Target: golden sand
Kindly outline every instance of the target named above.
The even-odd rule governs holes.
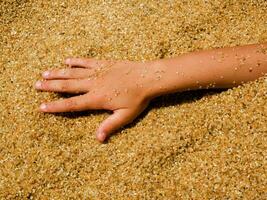
[[[56,94],[36,92],[33,86],[43,70],[62,66],[63,59],[68,56],[93,57],[107,59],[149,60],[157,58],[171,57],[187,52],[196,50],[255,43],[267,41],[267,1],[263,0],[196,0],[192,1],[158,0],[116,0],[61,1],[21,0],[0,1],[0,120],[0,199],[266,199],[267,92],[267,82],[265,77],[239,87],[223,91],[206,91],[188,92],[161,97],[153,101],[147,110],[132,124],[111,137],[107,143],[101,145],[96,141],[94,131],[101,121],[108,115],[104,112],[90,112],[58,114],[43,114],[36,111],[41,101],[57,99],[63,97]]]

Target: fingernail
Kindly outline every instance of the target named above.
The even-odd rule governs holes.
[[[42,103],[40,106],[40,110],[44,111],[45,109],[46,111],[47,105],[46,104]]]
[[[67,58],[65,61],[66,64],[69,64],[70,60],[70,58]]]
[[[42,82],[41,81],[37,81],[35,84],[36,89],[41,89]]]
[[[45,71],[45,73],[44,71],[42,75],[44,78],[48,78],[48,77],[50,73],[49,71]]]

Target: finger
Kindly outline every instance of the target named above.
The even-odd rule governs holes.
[[[105,67],[111,65],[116,62],[112,61],[101,60],[90,58],[67,58],[64,63],[70,66],[74,66],[86,68],[92,68]]]
[[[81,93],[88,92],[89,90],[90,80],[84,79],[80,80],[76,79],[71,79],[67,80],[55,80],[41,81],[37,81],[35,85],[36,89],[38,90],[54,92],[74,93]]]
[[[88,94],[84,94],[84,95],[77,96],[61,100],[58,100],[53,102],[45,103],[41,104],[40,109],[40,111],[45,112],[53,113],[62,112],[79,111],[91,109],[103,109],[97,100],[96,102],[92,96]]]
[[[131,122],[137,115],[138,114],[134,112],[129,110],[130,109],[119,109],[121,110],[117,110],[111,115],[106,119],[102,122],[97,131],[97,135],[96,136],[99,141],[102,142],[113,132],[123,126]]]
[[[88,69],[76,68],[69,68],[65,69],[59,69],[47,71],[45,71],[42,75],[43,78],[46,79],[50,80],[51,79],[74,79],[85,78],[89,77],[92,73],[92,70]]]
[[[90,68],[99,67],[99,65],[101,61],[95,59],[83,58],[68,58],[65,60],[65,64],[66,64],[72,67],[73,66],[86,68]]]

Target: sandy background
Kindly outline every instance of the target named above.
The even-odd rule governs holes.
[[[70,56],[139,60],[148,60],[178,55],[189,51],[262,42],[267,42],[267,0],[196,0],[192,1],[150,0],[127,0],[49,1],[5,0],[0,2],[0,185],[0,199],[258,199],[266,199],[267,100],[267,86],[266,77],[236,88],[223,91],[207,91],[189,92],[161,97],[153,101],[147,110],[132,124],[109,139],[108,143],[101,145],[95,140],[95,130],[99,123],[108,115],[104,112],[88,112],[57,115],[37,113],[37,108],[41,101],[57,99],[63,97],[56,94],[36,92],[33,87],[34,82],[40,78],[40,73],[46,69],[60,67],[65,57]]]

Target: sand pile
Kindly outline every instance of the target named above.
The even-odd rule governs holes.
[[[170,57],[190,51],[219,47],[240,45],[267,41],[267,1],[227,0],[162,1],[124,0],[109,1],[103,0],[73,1],[11,0],[0,2],[0,134],[0,199],[112,199],[169,199],[266,199],[266,193],[267,83],[265,78],[225,91],[201,91],[170,95],[156,99],[143,114],[132,124],[110,138],[107,144],[100,145],[95,139],[95,130],[99,123],[108,115],[104,112],[88,112],[57,115],[38,113],[37,109],[41,101],[63,98],[56,94],[36,92],[33,86],[43,70],[62,66],[63,59],[69,56],[140,60],[149,60],[157,58]]]

